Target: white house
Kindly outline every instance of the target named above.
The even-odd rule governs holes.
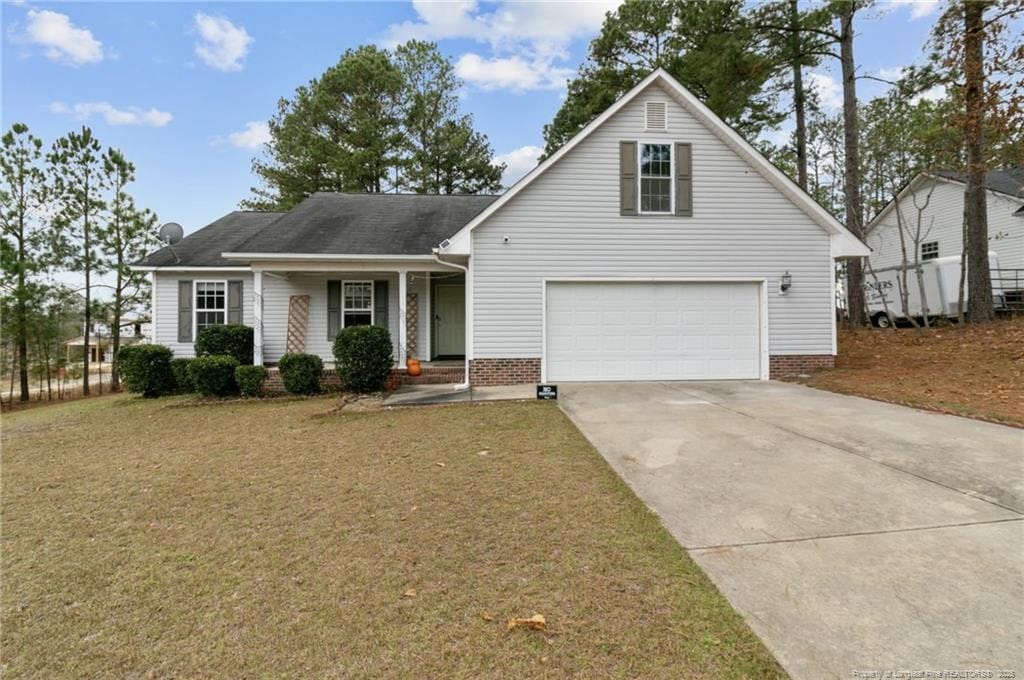
[[[865,240],[872,250],[869,260],[875,271],[903,265],[903,257],[898,226],[902,223],[908,263],[933,259],[961,255],[963,244],[963,215],[965,178],[962,173],[943,171],[919,174],[898,193],[896,200],[889,202],[867,226]],[[987,172],[985,180],[990,251],[997,254],[1000,269],[1013,270],[1024,269],[1024,168]]]
[[[373,323],[390,329],[399,367],[407,358],[464,360],[469,382],[480,385],[549,381],[620,380],[765,379],[777,374],[832,365],[836,350],[834,258],[867,256],[868,248],[666,72],[652,73],[502,196],[477,196],[315,194],[287,213],[235,212],[148,257],[137,266],[152,273],[155,340],[182,356],[191,355],[196,332],[208,324],[239,322],[255,327],[256,361],[272,365],[287,351],[312,351],[330,363],[332,338],[346,325]]]

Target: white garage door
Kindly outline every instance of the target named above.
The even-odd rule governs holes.
[[[564,381],[728,379],[756,379],[760,377],[759,284],[747,282],[699,283],[662,282],[548,282],[546,306],[546,379],[551,382]]]

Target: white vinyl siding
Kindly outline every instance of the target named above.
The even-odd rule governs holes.
[[[327,280],[352,281],[388,280],[388,328],[392,337],[394,357],[398,357],[398,275],[393,272],[368,273],[364,272],[334,273],[292,273],[285,279],[265,273],[263,277],[264,295],[264,362],[271,363],[278,362],[285,352],[287,332],[288,307],[290,295],[310,295],[310,312],[307,333],[307,352],[316,354],[328,363],[333,363],[333,341],[327,338]],[[420,353],[425,349],[425,337],[427,322],[425,274],[411,274],[408,290],[418,294],[420,336],[419,341]]]
[[[664,88],[653,84],[472,232],[473,302],[473,357],[478,358],[542,357],[543,279],[563,277],[763,278],[768,281],[769,350],[771,354],[831,354],[834,305],[832,290],[833,268],[828,234],[705,126],[692,117]],[[623,216],[619,214],[619,141],[692,142],[694,216],[657,215]],[[668,130],[654,137],[645,131],[645,105],[648,100],[669,101]],[[792,275],[793,287],[784,297],[778,294],[779,279],[787,269]]]
[[[927,207],[922,214],[922,242],[938,242],[940,257],[960,255],[962,251],[963,207],[964,185],[956,182],[925,180],[915,189],[918,205],[924,205],[930,187],[934,184],[935,188]],[[1024,217],[1012,215],[1024,202],[986,191],[989,241],[989,249],[997,254],[1000,269],[1024,268]],[[879,224],[872,229],[865,240],[874,251],[869,257],[872,268],[878,270],[901,265],[902,259],[896,210],[891,208]],[[907,195],[900,202],[908,258],[913,258],[914,244],[910,237],[916,230],[918,212],[912,196]]]
[[[182,343],[178,342],[178,297],[180,280],[199,281],[226,281],[239,280],[243,282],[242,311],[244,324],[252,326],[253,322],[253,275],[249,272],[216,270],[210,269],[198,269],[192,272],[176,272],[170,273],[156,272],[154,297],[156,325],[153,329],[153,342],[168,346],[176,357],[194,357],[194,346],[192,342]],[[196,313],[194,283],[193,284],[193,334],[195,331]]]

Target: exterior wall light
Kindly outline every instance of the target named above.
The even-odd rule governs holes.
[[[792,283],[792,277],[788,270],[781,276],[780,287],[780,292],[783,294],[787,293],[791,287]]]

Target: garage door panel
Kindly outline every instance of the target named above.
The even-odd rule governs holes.
[[[600,283],[552,282],[547,285],[547,331],[545,357],[547,377],[551,381],[594,380],[667,380],[741,378],[760,378],[760,297],[757,283],[609,282]]]

